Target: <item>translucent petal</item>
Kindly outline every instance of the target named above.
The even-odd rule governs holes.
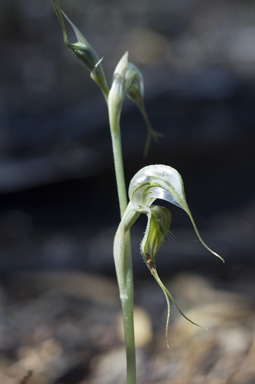
[[[185,210],[187,209],[187,205],[184,190],[183,182],[180,174],[172,167],[164,165],[151,165],[145,167],[138,171],[131,181],[129,189],[129,199],[139,206],[149,206],[157,199],[163,199]]]
[[[172,167],[164,165],[151,165],[143,168],[134,176],[130,183],[129,190],[129,196],[130,200],[137,209],[148,208],[157,199],[161,199],[169,202],[183,209],[188,214],[198,238],[205,248],[223,261],[222,257],[210,249],[204,242],[199,233],[186,201],[183,182],[180,174]]]

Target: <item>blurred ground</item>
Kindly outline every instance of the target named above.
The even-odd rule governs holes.
[[[169,335],[170,350],[166,348],[164,337],[166,308],[163,295],[152,280],[138,252],[140,240],[145,227],[145,220],[141,218],[132,232],[138,348],[137,356],[139,384],[255,384],[254,364],[255,188],[255,5],[253,0],[216,1],[202,0],[143,0],[135,1],[63,0],[61,4],[66,12],[104,59],[103,64],[110,84],[113,68],[127,49],[131,59],[143,72],[145,83],[145,102],[154,128],[164,133],[164,139],[152,145],[148,159],[142,157],[146,134],[144,125],[139,114],[129,101],[125,104],[121,123],[127,183],[139,168],[150,163],[165,163],[177,168],[183,176],[188,203],[202,236],[208,244],[226,259],[225,266],[207,253],[196,240],[188,218],[180,210],[173,208],[173,223],[169,237],[158,257],[158,270],[184,312],[195,321],[207,327],[208,331],[201,330],[181,320],[173,307]],[[87,71],[64,46],[59,25],[49,1],[31,0],[0,0],[0,42],[1,46],[0,83],[0,384],[124,384],[125,358],[119,327],[119,304],[112,257],[112,241],[119,218],[106,109],[98,88],[92,83]]]
[[[0,381],[6,384],[16,384],[32,370],[29,384],[69,384],[100,384],[125,383],[125,359],[119,327],[119,303],[116,284],[113,280],[87,274],[69,272],[67,273],[50,273],[16,274],[1,281],[1,340]],[[255,380],[254,355],[254,324],[255,304],[254,274],[249,274],[245,280],[229,279],[224,281],[194,274],[180,274],[165,282],[188,317],[207,327],[207,331],[196,327],[177,315],[173,305],[169,337],[170,349],[166,347],[164,326],[166,314],[166,307],[163,294],[150,278],[136,281],[136,308],[138,383],[211,384],[252,384]]]

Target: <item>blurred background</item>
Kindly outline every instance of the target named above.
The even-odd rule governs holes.
[[[164,335],[166,310],[163,296],[151,278],[139,254],[139,244],[146,225],[145,217],[139,220],[132,232],[137,314],[137,324],[148,325],[147,333],[139,344],[138,357],[139,379],[141,383],[207,384],[250,384],[255,382],[254,361],[254,342],[255,188],[254,176],[255,126],[255,3],[250,0],[181,0],[135,1],[63,0],[60,5],[103,59],[103,65],[110,85],[114,68],[125,51],[129,51],[129,60],[138,66],[144,75],[146,107],[154,128],[164,134],[164,138],[152,143],[148,158],[142,157],[146,136],[146,127],[137,109],[128,99],[124,106],[121,123],[127,186],[132,176],[144,165],[156,163],[171,165],[183,175],[188,203],[204,241],[227,260],[224,265],[201,247],[186,214],[171,206],[173,220],[170,236],[158,256],[158,271],[186,314],[191,311],[192,319],[210,328],[207,333],[183,323],[173,309],[169,338],[170,350],[166,349]],[[125,383],[125,362],[119,325],[119,304],[112,257],[112,243],[119,219],[107,110],[100,91],[90,78],[88,71],[64,45],[60,26],[49,1],[29,0],[0,0],[0,37],[1,49],[0,72],[0,340],[0,380],[6,384],[27,383],[51,384]],[[68,28],[70,42],[75,40],[72,30]]]

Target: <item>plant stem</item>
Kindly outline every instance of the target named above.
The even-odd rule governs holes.
[[[135,347],[134,330],[133,307],[133,277],[132,260],[130,240],[130,234],[129,230],[125,237],[125,262],[126,284],[126,295],[121,297],[121,301],[123,318],[125,338],[126,355],[127,369],[127,384],[136,384],[136,356]]]
[[[124,171],[122,152],[121,141],[121,135],[119,130],[118,129],[118,133],[112,133],[112,144],[114,163],[115,172],[117,187],[118,197],[119,201],[120,213],[121,218],[122,218],[127,206],[127,195],[125,182]]]
[[[124,246],[124,274],[125,272],[124,284],[119,284],[119,289],[122,308],[125,338],[125,339],[127,370],[127,384],[136,384],[136,366],[135,347],[134,332],[133,309],[133,277],[132,260],[131,249],[130,234],[127,230],[122,246]],[[111,125],[111,120],[110,120],[112,143],[114,162],[115,171],[121,218],[122,218],[127,206],[127,196],[124,173],[123,161],[121,143],[121,136],[119,127],[115,130]],[[117,268],[116,271],[118,275]]]
[[[131,245],[129,228],[125,231],[121,224],[118,232],[117,241],[113,243],[117,245],[117,252],[114,252],[114,259],[117,278],[122,309],[124,328],[127,366],[127,384],[136,384],[136,363],[135,348],[134,331],[133,308],[133,273],[132,264]],[[114,71],[113,82],[110,91],[105,97],[107,102],[113,153],[114,164],[121,220],[127,208],[127,193],[125,181],[123,161],[121,139],[120,120],[121,112],[125,94],[124,85],[124,77],[128,62],[128,54],[125,53]]]

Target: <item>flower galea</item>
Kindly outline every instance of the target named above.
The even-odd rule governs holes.
[[[221,256],[216,253],[207,246],[201,237],[196,226],[186,200],[183,181],[181,175],[174,168],[164,165],[149,165],[138,171],[132,179],[129,186],[129,203],[116,233],[114,244],[114,254],[116,265],[116,269],[119,282],[125,290],[125,276],[124,272],[125,254],[124,250],[119,245],[125,241],[125,236],[140,214],[146,214],[148,219],[147,226],[142,240],[140,246],[140,251],[145,262],[151,273],[162,290],[166,298],[168,309],[166,328],[166,336],[167,336],[170,313],[170,305],[169,298],[173,301],[179,311],[187,320],[196,325],[198,325],[186,317],[178,306],[170,293],[162,282],[158,275],[155,263],[155,257],[167,234],[170,227],[172,218],[171,213],[167,208],[157,205],[153,205],[154,201],[158,199],[166,201],[173,204],[182,209],[188,214],[197,236],[200,241],[205,248],[214,255],[224,261]]]

